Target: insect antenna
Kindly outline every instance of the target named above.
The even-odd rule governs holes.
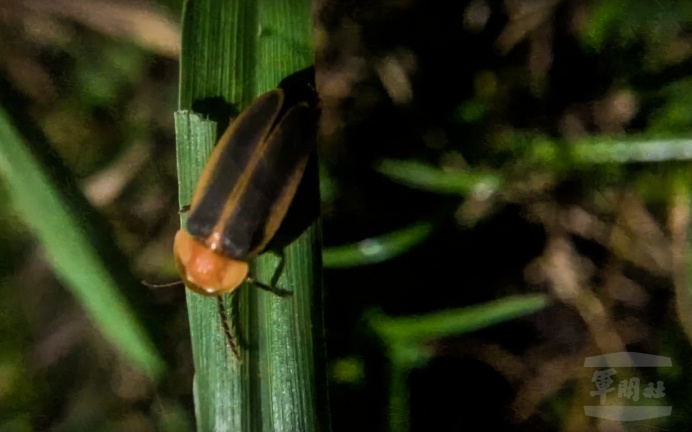
[[[184,285],[183,281],[180,280],[172,282],[164,283],[153,283],[144,280],[140,281],[141,284],[150,288],[165,288],[177,286]]]

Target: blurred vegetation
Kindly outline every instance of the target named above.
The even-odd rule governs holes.
[[[692,304],[689,280],[690,173],[692,110],[692,8],[687,1],[556,0],[420,2],[319,2],[315,5],[316,79],[323,106],[320,149],[325,271],[325,314],[333,430],[464,430],[472,417],[497,430],[685,430],[691,416],[689,368]],[[173,119],[177,104],[181,1],[73,0],[25,0],[0,3],[0,104],[35,159],[40,162],[81,231],[109,269],[136,317],[169,367],[164,379],[154,382],[106,338],[71,291],[36,228],[37,215],[27,216],[14,196],[5,130],[0,143],[0,312],[0,431],[45,430],[193,430],[192,361],[183,290],[149,289],[137,282],[176,280],[170,247],[178,224]],[[664,380],[672,417],[623,424],[584,416],[583,405],[594,405],[592,370],[583,367],[585,357],[630,350],[670,357],[674,367],[642,371],[642,382]],[[53,218],[49,208],[40,217]]]

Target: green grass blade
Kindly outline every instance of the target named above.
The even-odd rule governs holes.
[[[389,317],[379,314],[372,314],[369,319],[370,325],[385,342],[394,344],[401,343],[420,343],[434,339],[462,334],[500,323],[541,310],[549,304],[547,296],[540,294],[528,294],[507,297],[486,303],[457,309],[444,310],[422,316],[400,317]]]
[[[10,195],[12,203],[37,236],[57,276],[81,303],[102,332],[135,364],[153,378],[159,378],[165,370],[164,363],[116,284],[86,237],[86,228],[78,217],[70,211],[40,165],[31,154],[5,112],[0,108],[0,174]]]
[[[435,339],[463,334],[536,312],[546,307],[549,301],[547,296],[540,294],[526,294],[507,297],[482,304],[436,312],[421,316],[390,317],[378,312],[370,313],[366,320],[385,345],[390,363],[389,378],[389,414],[388,418],[389,430],[395,432],[406,432],[409,427],[409,403],[407,381],[411,369],[422,366],[433,354],[425,344]]]
[[[541,137],[535,139],[531,146],[532,157],[537,162],[550,167],[559,167],[566,164],[594,165],[603,164],[654,163],[668,161],[682,161],[692,159],[692,140],[686,139],[647,139],[635,140],[631,138],[626,140],[604,137],[591,137],[581,141],[569,143],[558,143]]]
[[[299,239],[284,250],[284,268],[276,285],[294,292],[289,298],[280,298],[247,286],[239,287],[238,327],[246,345],[242,350],[243,362],[240,366],[230,355],[224,339],[214,300],[188,293],[188,301],[195,368],[195,398],[198,430],[328,430],[322,341],[319,227],[313,224]],[[312,64],[310,6],[308,1],[286,0],[276,1],[188,0],[185,5],[181,64],[180,109],[191,110],[194,103],[219,97],[241,111],[256,96],[276,86],[282,78]],[[210,150],[210,139],[200,118],[183,113],[176,115],[180,194],[180,205],[189,204],[192,190]],[[271,281],[275,275],[279,259],[266,253],[254,263],[254,274],[260,281]]]
[[[407,252],[424,241],[432,234],[434,227],[433,222],[421,222],[399,230],[388,233],[378,237],[370,238],[351,244],[323,249],[323,264],[325,268],[347,268],[378,263],[388,260]]]
[[[684,139],[658,140],[654,139],[646,141],[620,141],[596,138],[593,142],[589,142],[573,146],[571,152],[575,162],[588,164],[621,163],[657,162],[692,159],[692,140]]]
[[[259,374],[268,378],[260,382],[264,430],[303,431],[329,430],[326,399],[322,314],[321,264],[320,245],[321,231],[318,224],[313,224],[302,236],[284,250],[284,271],[276,285],[293,291],[291,298],[279,298],[264,292],[249,293],[257,296],[256,324],[259,358],[255,365],[259,366]],[[309,0],[262,0],[257,3],[259,36],[255,69],[258,94],[274,87],[285,76],[309,66],[313,63],[311,10]],[[261,280],[270,281],[277,270],[279,259],[267,253],[257,260],[255,270]]]
[[[418,189],[442,194],[463,195],[473,194],[487,197],[499,190],[502,185],[502,178],[499,174],[473,171],[447,171],[416,161],[384,159],[376,166],[375,170],[402,184]]]
[[[241,411],[246,408],[242,403],[242,382],[240,378],[240,365],[228,349],[218,313],[216,299],[200,296],[189,290],[186,290],[191,336],[193,343],[193,353],[195,365],[194,391],[197,429],[201,431],[220,429],[233,430],[242,430],[242,418]],[[177,144],[178,171],[180,182],[180,202],[182,206],[190,202],[195,183],[203,168],[216,140],[216,124],[187,111],[180,111],[175,114]]]

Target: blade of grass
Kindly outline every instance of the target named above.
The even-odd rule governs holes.
[[[241,403],[243,383],[240,379],[240,364],[233,358],[227,346],[218,314],[216,299],[203,297],[186,289],[186,293],[195,367],[194,390],[197,430],[242,430],[242,420],[243,416],[239,414],[244,407]],[[200,174],[216,140],[216,124],[187,111],[179,111],[175,115],[178,167],[181,206],[190,202],[195,183]],[[182,223],[187,218],[183,214]]]
[[[187,294],[195,367],[195,396],[198,430],[328,430],[321,335],[321,292],[319,272],[319,226],[314,225],[284,251],[284,269],[276,285],[294,292],[290,298],[280,298],[246,286],[239,287],[239,326],[247,345],[243,350],[243,363],[239,367],[229,355],[215,307],[209,300],[193,294]],[[180,109],[189,110],[196,104],[216,98],[232,102],[239,111],[256,96],[276,86],[283,77],[312,64],[310,3],[302,0],[260,1],[218,0],[187,0],[184,11],[180,95]],[[182,122],[178,135],[180,197],[181,205],[189,204],[192,190],[209,152],[209,136],[196,149],[188,147],[200,128],[199,119],[183,120],[180,113],[177,120]],[[260,281],[271,281],[276,272],[278,260],[269,253],[255,261],[254,274]]]
[[[389,430],[393,432],[403,432],[409,430],[409,403],[407,381],[411,369],[422,366],[434,354],[424,345],[430,341],[440,338],[464,334],[536,312],[546,307],[549,301],[547,296],[540,294],[528,294],[508,297],[478,305],[432,313],[421,316],[399,317],[390,317],[378,312],[371,312],[367,318],[370,326],[384,343],[390,361],[389,380],[389,399],[388,414]]]
[[[542,309],[548,305],[548,297],[542,294],[527,294],[507,297],[482,304],[456,309],[445,310],[421,316],[403,317],[388,317],[378,313],[371,314],[368,320],[371,326],[382,339],[389,344],[409,343],[419,344],[433,339],[458,335],[474,331],[532,313]]]
[[[388,233],[378,237],[368,238],[356,243],[324,249],[322,253],[324,268],[348,268],[378,263],[391,259],[407,252],[424,241],[433,233],[434,223],[426,221],[415,224],[399,230]]]
[[[402,184],[418,189],[442,194],[465,195],[472,194],[487,197],[498,191],[502,187],[503,179],[499,174],[488,172],[466,171],[447,171],[415,161],[384,159],[375,166],[375,170]]]
[[[559,167],[563,165],[577,164],[588,165],[638,163],[653,163],[666,161],[687,160],[692,159],[692,140],[686,139],[648,139],[635,140],[631,138],[626,140],[604,137],[592,137],[581,141],[569,143],[558,143],[543,137],[533,139],[531,146],[532,159],[547,167]]]
[[[268,378],[260,382],[261,390],[262,411],[267,413],[263,419],[265,430],[305,431],[329,430],[322,320],[321,256],[320,249],[321,231],[318,224],[313,224],[307,231],[284,251],[284,278],[279,279],[277,285],[291,290],[293,294],[290,299],[279,298],[264,292],[257,292],[256,328],[259,347],[258,372]],[[262,0],[257,2],[259,34],[255,70],[257,79],[256,96],[273,87],[286,76],[313,64],[311,6],[309,0]],[[261,279],[268,280],[276,273],[279,262],[275,256],[267,254],[256,261],[256,272]]]
[[[101,260],[86,237],[86,229],[78,217],[68,208],[42,168],[29,151],[4,110],[0,109],[0,172],[14,205],[37,236],[55,273],[85,308],[92,319],[103,333],[140,368],[155,380],[163,374],[165,366],[151,341]]]

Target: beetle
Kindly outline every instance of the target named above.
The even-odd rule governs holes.
[[[248,261],[262,253],[276,234],[295,196],[309,160],[314,150],[318,111],[315,91],[295,91],[288,85],[282,87],[288,78],[275,89],[261,95],[230,124],[219,140],[197,183],[188,209],[189,215],[186,226],[175,233],[174,254],[176,267],[184,284],[196,293],[206,296],[217,296],[221,315],[226,316],[219,296],[233,291],[245,281],[279,294],[283,292],[250,277]],[[224,318],[224,327],[234,353],[238,356]]]

